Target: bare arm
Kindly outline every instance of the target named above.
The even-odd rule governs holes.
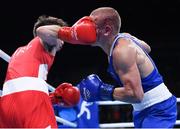
[[[42,40],[43,42],[47,43],[49,43],[47,44],[51,46],[56,45],[57,41],[56,41],[58,37],[58,31],[60,27],[57,25],[44,25],[46,26],[42,26],[38,27],[36,31],[38,37],[39,36]]]
[[[142,40],[140,40],[141,45],[145,48],[146,52],[149,53],[151,52],[151,48],[147,43]]]
[[[115,88],[114,92],[113,93],[113,97],[118,100],[127,102],[132,103],[136,103],[141,102],[142,98],[143,100],[143,95],[144,95],[141,83],[140,75],[136,62],[136,50],[132,47],[130,47],[130,44],[128,40],[120,39],[119,42],[120,42],[116,47],[113,53],[113,62],[116,72],[119,76],[123,84],[123,87],[121,87]]]
[[[37,28],[36,32],[38,37],[40,37],[41,41],[42,39],[42,44],[44,45],[45,49],[49,51],[51,54],[55,55],[56,51],[60,49],[63,45],[64,42],[58,38],[58,33],[60,26],[56,25],[44,25],[46,26],[41,26]]]
[[[144,41],[139,39],[132,35],[128,33],[124,33],[130,35],[131,36],[136,40],[140,42],[140,43],[146,51],[148,53],[152,52],[151,51],[151,47]]]
[[[148,53],[152,52],[151,51],[151,47],[144,41],[139,39],[134,36],[132,37],[134,38],[140,42],[140,43],[146,51]]]

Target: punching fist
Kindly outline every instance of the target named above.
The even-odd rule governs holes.
[[[58,37],[62,40],[69,43],[76,44],[88,45],[92,44],[96,42],[96,26],[94,22],[89,16],[86,16],[84,17],[79,20],[71,27],[62,27],[60,28],[58,33]]]
[[[77,103],[78,105],[78,103],[80,99],[80,94],[79,89],[73,86],[71,85],[73,84],[67,83],[63,83],[59,85],[54,92],[50,93],[50,98],[52,103],[54,104],[58,104],[62,106],[69,107],[75,106]]]
[[[114,86],[107,84],[103,83],[100,78],[97,75],[93,74],[92,74],[87,77],[87,78],[82,80],[78,85],[78,87],[80,90],[81,95],[84,100],[88,102],[91,102],[103,100],[113,100],[113,96]]]

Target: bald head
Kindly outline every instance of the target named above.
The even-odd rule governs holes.
[[[114,8],[108,7],[101,7],[99,8],[98,8],[92,11],[90,15],[90,16],[94,16],[95,18],[97,17],[99,18],[98,21],[99,19],[98,24],[100,26],[104,26],[105,24],[109,24],[113,27],[114,33],[118,33],[120,31],[121,23],[121,19],[119,14]]]

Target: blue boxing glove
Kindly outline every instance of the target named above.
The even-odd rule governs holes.
[[[97,75],[93,74],[92,74],[87,77],[87,78],[82,80],[78,85],[78,86],[80,90],[81,95],[84,100],[88,102],[100,101],[109,100],[113,100],[113,92],[115,87],[111,85],[103,83],[100,78]]]

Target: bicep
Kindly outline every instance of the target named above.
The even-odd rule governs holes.
[[[126,48],[123,50],[117,50],[113,55],[114,57],[113,62],[116,72],[121,80],[123,85],[126,89],[131,90],[135,95],[139,95],[143,93],[141,82],[141,79],[138,67],[136,61],[136,53],[135,49],[131,48]]]

